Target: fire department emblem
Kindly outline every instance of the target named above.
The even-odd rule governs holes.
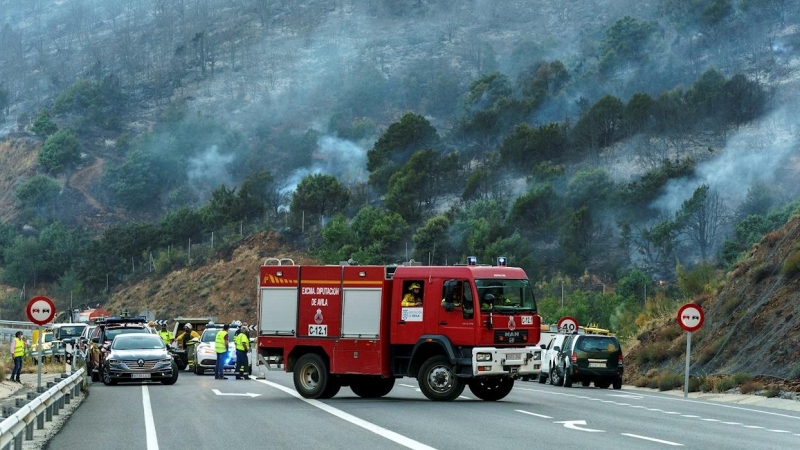
[[[516,326],[513,315],[512,317],[511,315],[509,318],[508,324],[508,328],[510,331],[514,331],[516,327]]]
[[[321,310],[322,309],[317,309],[316,313],[314,317],[314,322],[317,324],[321,324],[323,321],[323,316]]]

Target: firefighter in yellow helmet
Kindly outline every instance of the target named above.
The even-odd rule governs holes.
[[[417,282],[413,282],[409,287],[409,291],[404,297],[402,301],[401,306],[406,307],[415,307],[422,306],[422,302],[421,285]]]

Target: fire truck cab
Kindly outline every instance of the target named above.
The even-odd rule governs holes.
[[[281,363],[286,371],[292,372],[296,390],[305,398],[331,398],[345,385],[361,397],[374,398],[389,394],[397,377],[416,377],[422,393],[432,401],[454,401],[467,385],[475,396],[484,400],[499,400],[509,394],[517,377],[536,377],[541,369],[540,322],[531,285],[524,271],[520,268],[471,264],[454,266],[374,266],[340,265],[308,266],[294,265],[291,260],[270,258],[261,267],[259,281],[258,355],[261,360]],[[422,302],[402,302],[414,285],[418,285]]]

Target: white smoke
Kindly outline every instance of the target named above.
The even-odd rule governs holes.
[[[735,208],[744,200],[751,185],[757,181],[768,183],[774,179],[777,171],[786,164],[792,153],[797,151],[798,141],[787,108],[781,108],[751,126],[738,131],[729,138],[719,158],[699,163],[693,176],[669,181],[663,189],[663,194],[651,204],[652,208],[672,214],[680,209],[684,201],[690,198],[698,187],[705,185],[718,192],[726,205],[731,208]]]
[[[312,157],[312,164],[308,167],[297,169],[290,174],[280,194],[287,194],[293,192],[301,180],[306,176],[320,173],[334,176],[345,186],[364,182],[368,179],[365,171],[367,150],[354,142],[327,135],[319,138],[317,142],[317,146]]]
[[[217,145],[212,145],[203,152],[189,159],[187,174],[189,184],[196,193],[203,204],[207,201],[211,192],[222,184],[229,186],[233,186],[233,182],[226,168],[227,164],[231,163],[235,159],[235,155],[225,155],[220,153]]]

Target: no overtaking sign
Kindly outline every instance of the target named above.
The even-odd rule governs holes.
[[[35,324],[40,325],[40,326],[51,322],[55,316],[56,312],[54,303],[48,297],[38,296],[31,299],[26,308],[26,313],[29,320]]]

